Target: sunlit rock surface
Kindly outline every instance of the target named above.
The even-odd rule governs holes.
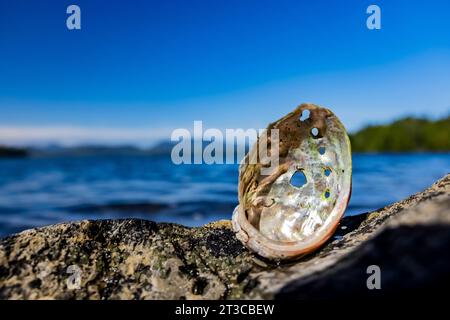
[[[0,240],[0,298],[7,299],[235,299],[258,298],[299,298],[303,299],[356,297],[407,292],[424,292],[439,286],[444,287],[450,283],[450,174],[428,189],[409,198],[376,211],[343,219],[333,238],[314,254],[288,264],[277,265],[253,256],[235,237],[227,220],[196,228],[189,228],[172,224],[162,224],[141,220],[103,220],[60,224],[26,231]],[[378,265],[381,271],[381,290],[367,290],[367,267],[371,265]]]

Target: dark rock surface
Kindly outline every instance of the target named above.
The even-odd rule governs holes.
[[[149,221],[131,219],[87,221],[61,224],[30,230],[0,240],[0,299],[203,299],[294,298],[309,299],[358,297],[370,295],[396,294],[408,291],[432,289],[450,284],[450,174],[428,189],[409,198],[373,212],[343,219],[333,239],[312,255],[287,264],[273,263],[254,256],[241,245],[232,232],[229,221],[221,221],[197,228],[189,228],[173,224],[159,224]],[[381,273],[381,290],[368,290],[366,283],[368,277],[367,268],[370,264],[379,266]]]

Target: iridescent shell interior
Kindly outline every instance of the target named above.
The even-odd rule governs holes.
[[[268,166],[263,161],[251,164],[249,160],[257,154],[256,142],[240,166],[239,185],[239,205],[233,216],[233,225],[238,238],[249,247],[261,255],[270,258],[290,258],[302,255],[316,249],[332,235],[347,206],[351,192],[351,152],[349,139],[344,127],[337,117],[329,110],[312,104],[304,104],[278,121],[269,125],[266,132],[259,139],[263,139],[270,147],[272,143],[269,132],[273,129],[279,129],[279,165],[270,172],[263,175],[261,169]]]

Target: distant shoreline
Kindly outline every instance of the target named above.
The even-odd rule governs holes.
[[[29,153],[27,149],[10,147],[4,147],[0,146],[0,158],[23,158],[29,156]]]
[[[43,158],[50,157],[48,158],[69,157],[95,157],[99,156],[110,157],[120,156],[125,157],[129,156],[144,157],[149,157],[166,156],[170,159],[170,152],[159,153],[152,153],[154,152],[143,150],[136,150],[136,152],[122,152],[113,148],[108,151],[104,150],[100,152],[93,150],[89,152],[87,151],[79,153],[69,148],[60,150],[56,152],[42,150],[36,151],[24,149],[12,149],[1,147],[0,150],[0,159],[6,159]],[[396,155],[400,156],[409,154],[414,155],[450,154],[450,150],[410,150],[408,151],[352,151],[353,155]]]
[[[352,150],[356,152],[390,152],[394,153],[413,152],[450,152],[450,116],[447,117],[433,121],[425,118],[406,117],[385,125],[376,125],[368,126],[355,133],[350,135]]]
[[[450,152],[450,115],[444,118],[436,120],[431,120],[423,118],[406,117],[384,125],[371,125],[367,126],[355,133],[349,135],[353,153],[369,154],[446,153]],[[147,156],[166,155],[170,154],[175,143],[170,141],[162,141],[152,147],[145,149],[130,145],[115,146],[93,145],[84,145],[69,147],[58,146],[42,147],[24,147],[0,146],[0,158],[21,158],[31,156],[89,156],[138,155]]]

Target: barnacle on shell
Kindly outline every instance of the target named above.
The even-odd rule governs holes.
[[[239,169],[239,204],[234,211],[232,221],[236,236],[249,248],[264,257],[271,259],[292,259],[310,253],[319,247],[332,236],[344,213],[351,195],[351,185],[352,167],[350,142],[344,127],[337,117],[328,109],[311,104],[302,104],[293,111],[279,120],[269,125],[243,160]],[[258,152],[258,147],[263,143],[267,144],[268,151],[275,141],[271,141],[271,129],[278,129],[279,141],[278,145],[279,163],[275,168],[268,169],[267,159],[263,159]],[[297,176],[303,177],[303,181],[297,182]]]

